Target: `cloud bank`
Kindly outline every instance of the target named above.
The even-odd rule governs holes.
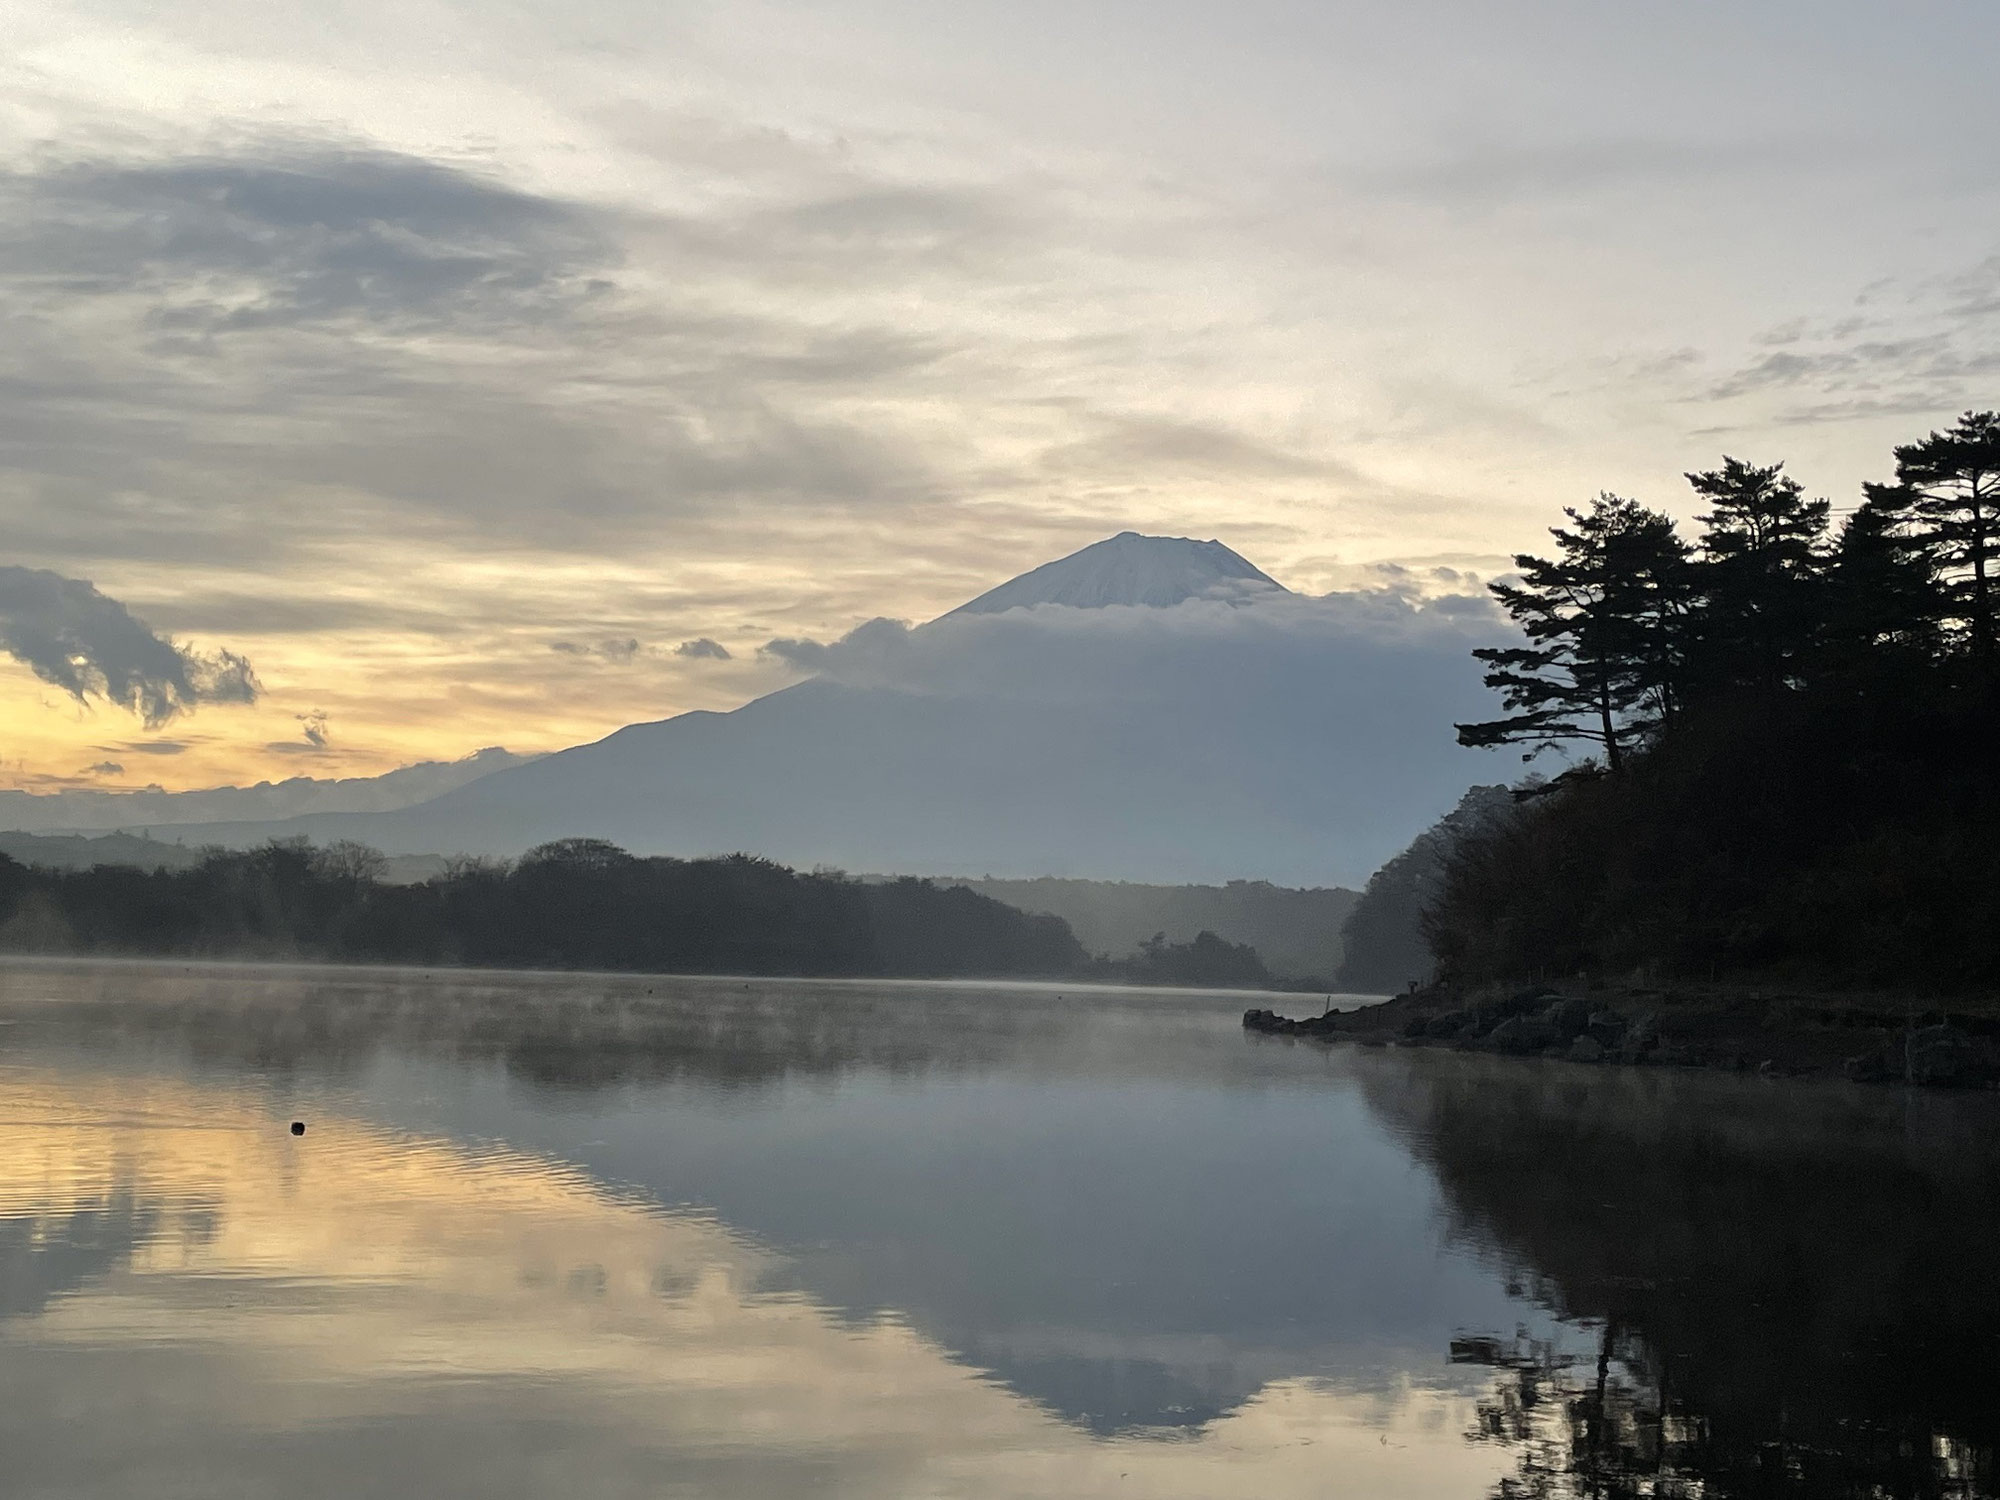
[[[1341,669],[1367,677],[1372,662],[1422,657],[1453,663],[1505,634],[1506,624],[1488,596],[1453,593],[1430,598],[1394,588],[1323,595],[1266,594],[1246,602],[1232,599],[1192,599],[1170,608],[1123,606],[1084,609],[1044,604],[990,615],[950,615],[920,626],[885,617],[869,620],[834,641],[776,637],[759,652],[801,673],[844,685],[940,696],[1136,698],[1183,694],[1208,674],[1214,694],[1227,693],[1226,678],[1253,664],[1258,673],[1315,681]]]

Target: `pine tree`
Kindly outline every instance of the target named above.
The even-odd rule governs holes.
[[[1690,593],[1688,549],[1669,518],[1606,492],[1585,511],[1565,508],[1573,527],[1550,530],[1561,550],[1556,560],[1517,555],[1520,583],[1495,583],[1490,589],[1527,638],[1526,646],[1482,649],[1472,653],[1488,666],[1485,683],[1501,693],[1510,718],[1456,726],[1461,745],[1534,744],[1526,759],[1557,743],[1580,740],[1598,746],[1608,770],[1619,771],[1628,746],[1674,714],[1679,694],[1683,629]]]
[[[1914,493],[1900,485],[1866,484],[1863,504],[1844,521],[1833,550],[1821,643],[1825,674],[1833,683],[1871,681],[1920,675],[1942,654],[1942,622],[1949,606],[1940,586],[1931,542],[1913,529]]]
[[[1745,685],[1770,695],[1793,683],[1810,653],[1823,608],[1824,550],[1830,507],[1825,499],[1806,500],[1802,486],[1782,473],[1782,464],[1759,467],[1725,456],[1721,469],[1686,475],[1698,495],[1712,504],[1709,513],[1699,516],[1703,603],[1696,631],[1697,679],[1706,690]]]
[[[1898,480],[1912,495],[1911,512],[1931,541],[1953,602],[1953,615],[1990,687],[1996,680],[1994,599],[2000,560],[2000,413],[1968,411],[1953,428],[1895,449]]]

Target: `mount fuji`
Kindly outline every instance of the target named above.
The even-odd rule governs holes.
[[[276,834],[357,839],[393,853],[515,854],[550,838],[596,835],[642,853],[756,852],[791,864],[891,872],[1209,882],[1245,877],[1295,885],[1356,884],[1454,803],[1483,768],[1454,742],[1452,724],[1484,709],[1470,646],[1490,642],[1497,628],[1484,604],[1465,599],[1421,605],[1392,594],[1293,594],[1222,543],[1125,533],[1022,575],[922,626],[875,619],[833,642],[774,641],[766,650],[815,675],[729,712],[689,712],[503,770],[392,814],[319,814],[275,823],[181,827],[178,836],[239,844]]]
[[[1017,608],[1051,605],[1088,609],[1115,606],[1170,607],[1192,598],[1225,596],[1247,590],[1288,591],[1218,540],[1200,542],[1182,538],[1147,537],[1129,530],[1022,575],[956,608],[949,615],[994,614]]]

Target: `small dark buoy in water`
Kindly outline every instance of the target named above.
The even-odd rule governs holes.
[[[306,1126],[304,1122],[296,1120],[291,1122],[290,1129],[292,1135],[297,1136],[303,1136],[306,1132]]]

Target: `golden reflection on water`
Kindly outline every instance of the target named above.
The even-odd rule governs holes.
[[[1488,1492],[1506,1467],[1503,1452],[1467,1445],[1468,1398],[1411,1384],[1385,1396],[1306,1381],[1275,1382],[1245,1406],[1191,1434],[1103,1439],[1065,1423],[966,1366],[892,1316],[857,1324],[770,1285],[778,1259],[705,1215],[661,1212],[541,1158],[388,1132],[357,1119],[314,1115],[302,1139],[254,1088],[155,1076],[24,1065],[0,1070],[0,1219],[9,1278],[0,1336],[0,1437],[14,1493],[60,1495],[464,1495],[1467,1496]]]

